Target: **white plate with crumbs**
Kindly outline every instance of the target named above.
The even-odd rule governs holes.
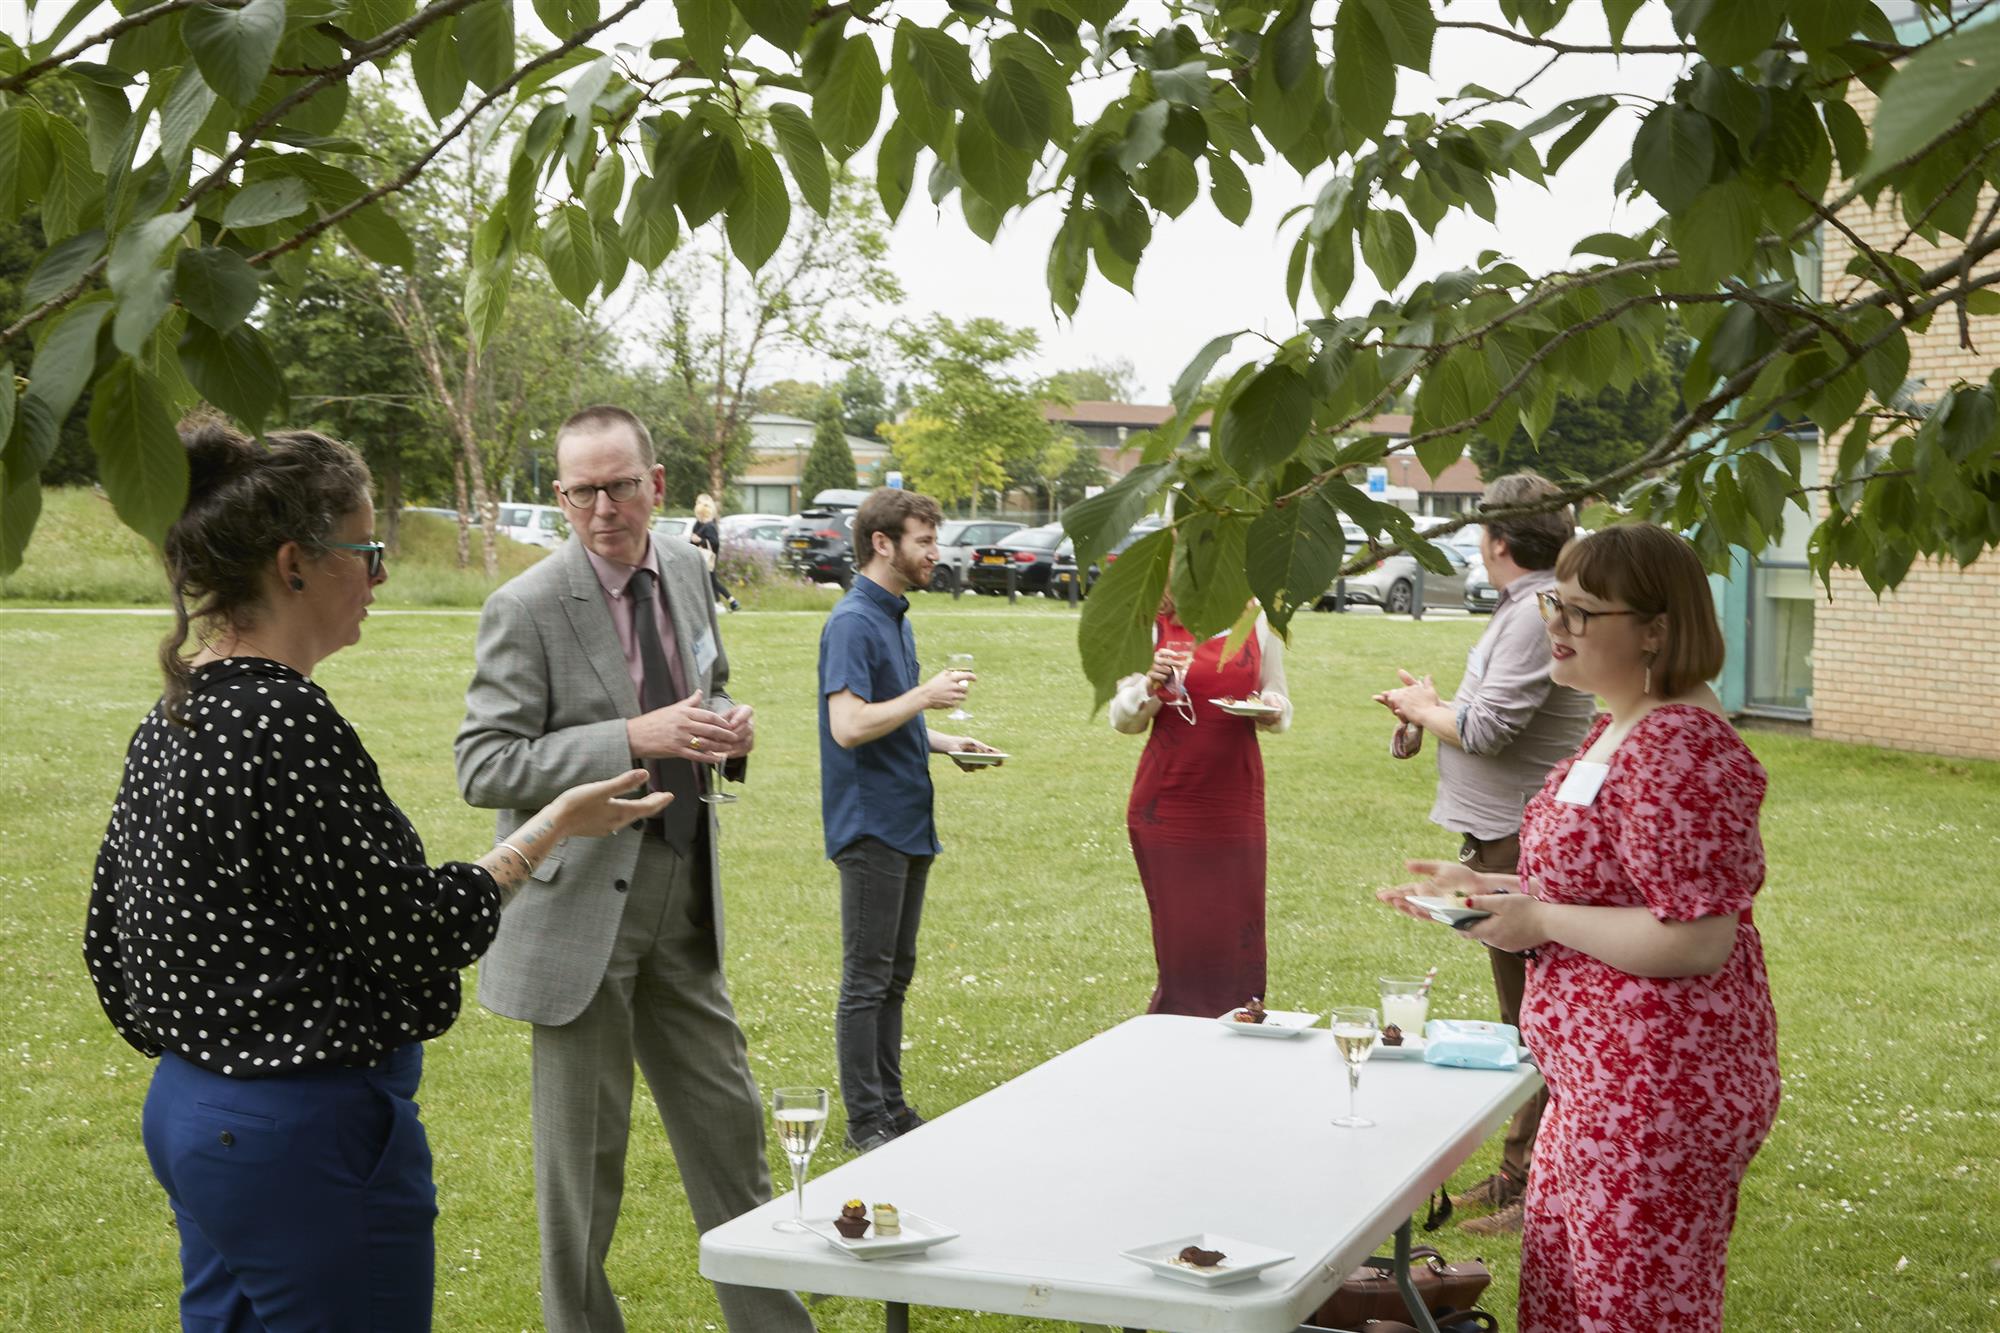
[[[1292,1254],[1210,1233],[1195,1233],[1122,1251],[1120,1256],[1153,1271],[1158,1276],[1202,1287],[1217,1287],[1249,1279],[1268,1269],[1292,1260]],[[1189,1246],[1219,1253],[1223,1256],[1214,1266],[1198,1266],[1176,1257]]]
[[[1320,1015],[1313,1013],[1267,1010],[1263,1023],[1239,1021],[1237,1016],[1245,1011],[1241,1007],[1219,1017],[1217,1021],[1231,1031],[1246,1036],[1284,1038],[1293,1037],[1310,1028],[1319,1020]]]
[[[867,1232],[859,1239],[849,1239],[839,1232],[830,1218],[807,1219],[805,1225],[809,1231],[825,1240],[833,1248],[858,1259],[868,1260],[912,1255],[957,1238],[961,1233],[916,1214],[902,1210],[900,1236],[878,1237],[872,1222]]]

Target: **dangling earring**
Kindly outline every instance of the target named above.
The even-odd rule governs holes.
[[[1653,660],[1658,654],[1649,654],[1646,660],[1643,687],[1643,695],[1650,697],[1651,693],[1651,673]]]

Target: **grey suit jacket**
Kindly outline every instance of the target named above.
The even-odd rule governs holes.
[[[605,594],[581,543],[574,538],[489,596],[482,613],[465,718],[455,741],[456,776],[468,803],[498,810],[499,839],[575,784],[613,777],[636,766],[627,741],[626,720],[641,711]],[[634,826],[604,838],[570,838],[545,860],[502,915],[498,936],[480,966],[479,1000],[505,1017],[556,1026],[576,1019],[596,993],[609,959],[644,835]],[[734,708],[706,567],[692,544],[656,541],[685,681],[704,692],[704,706],[718,713]],[[723,910],[713,807],[703,806],[718,960],[722,957]]]

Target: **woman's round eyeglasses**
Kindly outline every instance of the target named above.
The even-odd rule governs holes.
[[[1556,593],[1545,591],[1537,594],[1538,609],[1545,624],[1560,624],[1565,632],[1576,637],[1585,636],[1590,621],[1597,618],[1616,616],[1636,616],[1647,614],[1633,609],[1593,611],[1567,605]]]

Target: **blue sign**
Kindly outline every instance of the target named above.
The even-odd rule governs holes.
[[[1367,494],[1378,497],[1386,497],[1389,483],[1387,467],[1368,467],[1365,488]]]

